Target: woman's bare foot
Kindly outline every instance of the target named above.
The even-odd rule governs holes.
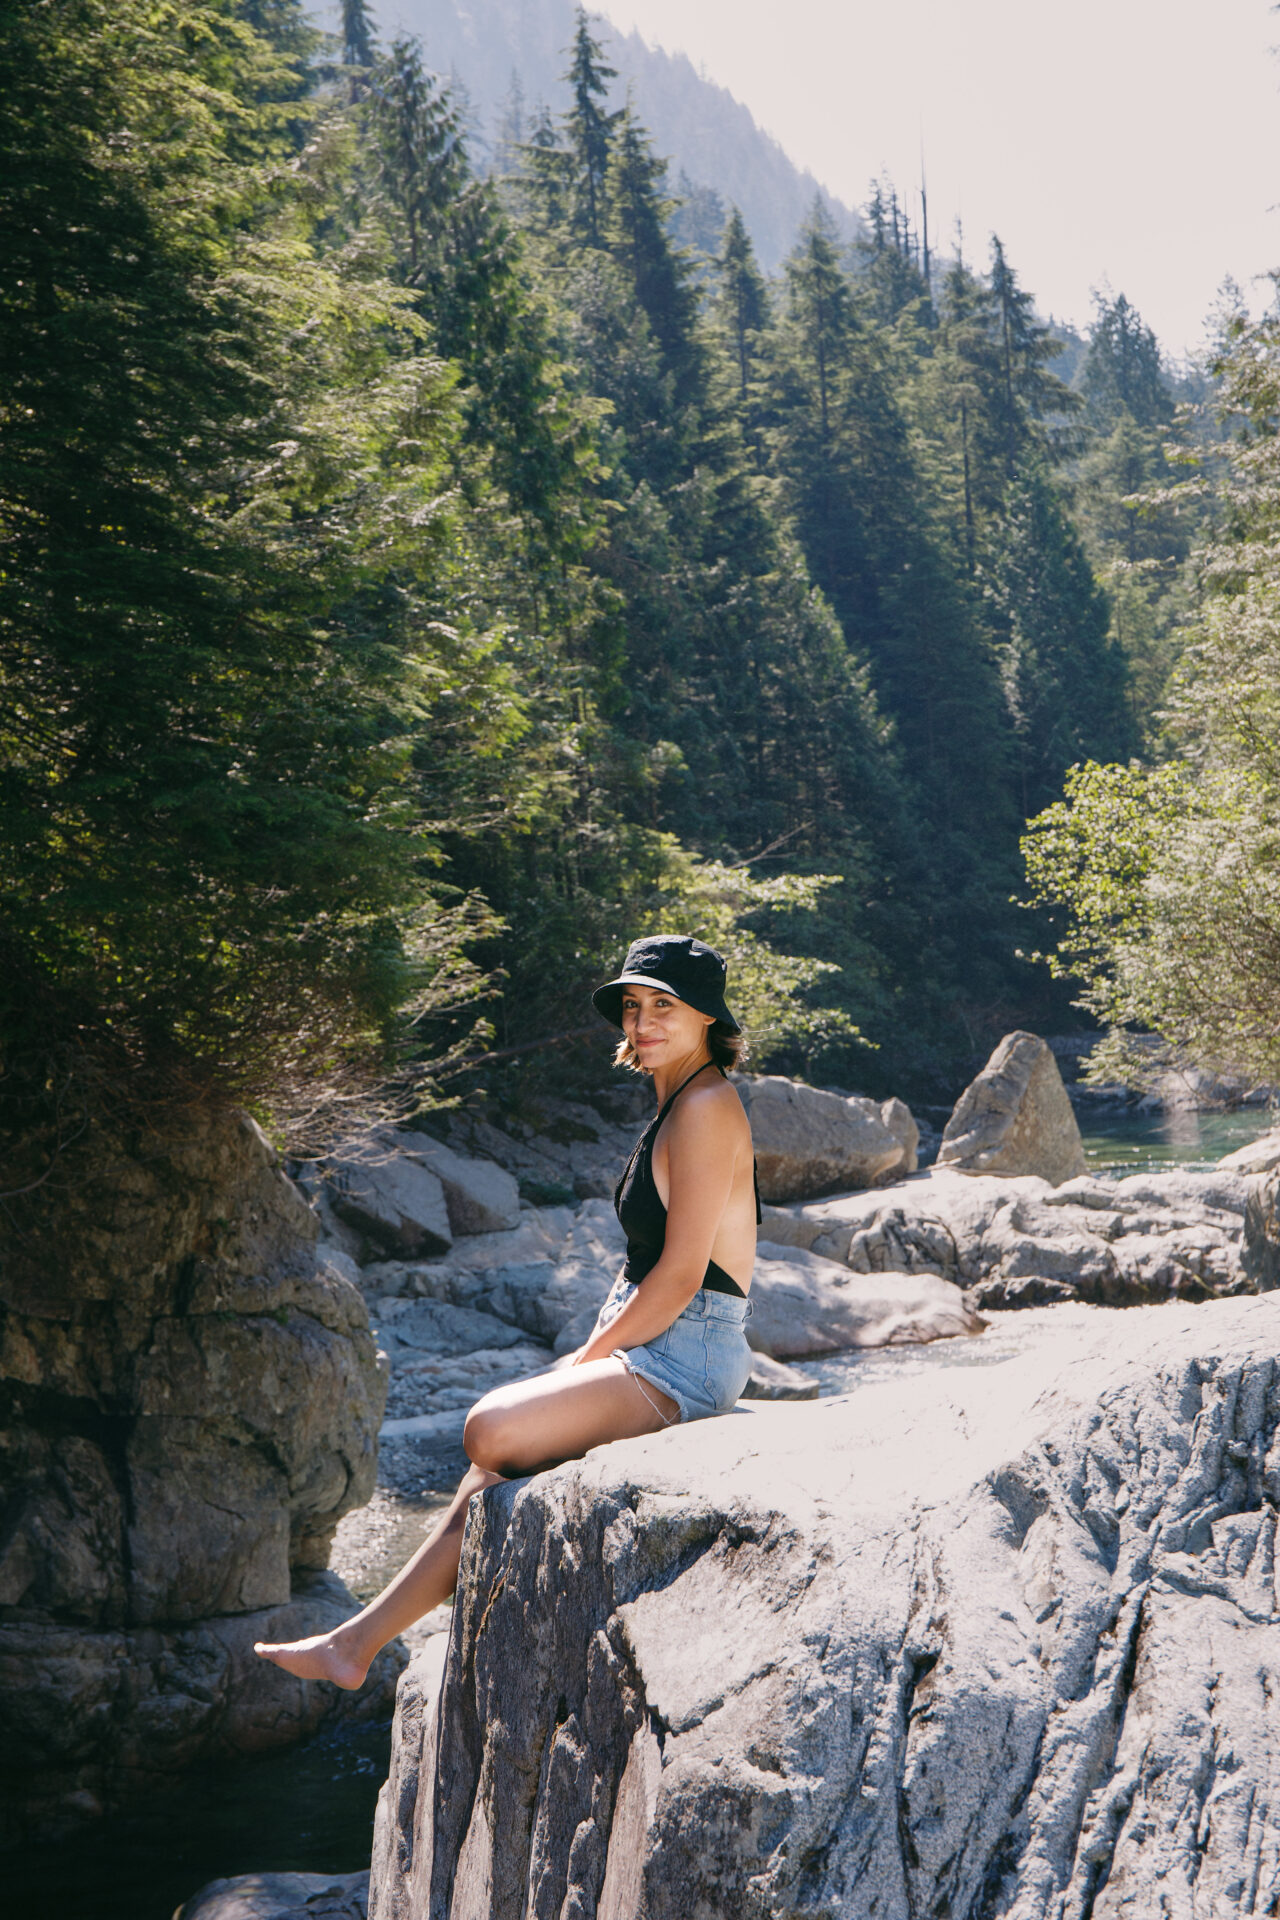
[[[297,1677],[309,1680],[325,1680],[343,1689],[356,1690],[364,1683],[371,1660],[355,1645],[348,1624],[331,1632],[290,1643],[255,1643],[255,1653]]]

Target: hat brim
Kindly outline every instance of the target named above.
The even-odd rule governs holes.
[[[741,1031],[740,1026],[725,1004],[723,997],[696,1001],[679,992],[666,981],[642,974],[625,974],[593,991],[592,1000],[596,1010],[614,1026],[622,1028],[622,989],[628,985],[643,985],[666,993],[727,1026],[735,1033]]]

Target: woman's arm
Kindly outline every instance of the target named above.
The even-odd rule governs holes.
[[[680,1102],[668,1121],[669,1196],[664,1251],[629,1303],[604,1329],[596,1333],[574,1357],[575,1365],[607,1357],[616,1349],[643,1345],[667,1329],[689,1303],[701,1284],[732,1188],[741,1131],[741,1109],[735,1114],[718,1088]]]

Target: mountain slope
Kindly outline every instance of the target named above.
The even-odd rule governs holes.
[[[625,36],[597,15],[592,24],[618,74],[613,90],[616,104],[622,104],[629,86],[638,115],[653,134],[658,150],[670,159],[673,189],[681,172],[742,209],[764,269],[773,271],[792,244],[801,221],[819,194],[842,232],[852,237],[858,226],[857,217],[789,159],[779,144],[756,124],[749,110],[724,89],[700,75],[687,57],[649,47],[637,32]],[[556,113],[564,108],[563,74],[574,23],[574,0],[412,0],[398,0],[380,13],[385,36],[400,27],[421,37],[429,65],[461,82],[469,103],[475,144],[484,152],[495,143],[498,119],[518,74],[527,113],[543,101]]]

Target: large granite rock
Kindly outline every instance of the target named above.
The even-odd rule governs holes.
[[[937,1164],[973,1174],[1036,1175],[1056,1185],[1085,1174],[1086,1166],[1079,1128],[1052,1051],[1044,1040],[1028,1033],[1014,1031],[1002,1040],[982,1071],[961,1096],[944,1131]]]
[[[1272,1173],[1280,1168],[1280,1130],[1272,1129],[1244,1146],[1221,1158],[1217,1164],[1221,1170],[1247,1175]]]
[[[540,1204],[609,1198],[639,1130],[654,1111],[653,1083],[646,1077],[631,1077],[598,1096],[595,1105],[543,1095],[526,1114],[486,1113],[482,1106],[461,1109],[445,1115],[433,1116],[432,1122],[458,1153],[495,1162],[517,1179],[526,1197]]]
[[[967,1289],[969,1304],[981,1311],[1077,1299],[1105,1305],[1139,1304],[1177,1297],[1201,1301],[1257,1289],[1258,1283],[1243,1267],[1240,1245],[1254,1180],[1221,1170],[1199,1173],[1181,1169],[1133,1176],[1117,1182],[1085,1178],[1054,1188],[1043,1178],[972,1176],[944,1166],[877,1193],[837,1196],[799,1207],[767,1209],[762,1231],[770,1240],[809,1250],[861,1273],[935,1273]]]
[[[456,1237],[515,1229],[520,1219],[520,1199],[517,1179],[492,1160],[464,1156],[421,1133],[403,1130],[389,1135],[388,1144],[408,1161],[420,1165],[437,1176],[444,1192],[451,1231]]]
[[[370,1139],[333,1160],[328,1169],[327,1198],[337,1216],[385,1254],[406,1259],[447,1252],[453,1239],[444,1187],[437,1174],[417,1160],[399,1153],[384,1142]]]
[[[1280,1173],[1274,1171],[1252,1185],[1245,1213],[1242,1258],[1242,1268],[1250,1284],[1260,1293],[1280,1289]]]
[[[782,1361],[862,1348],[921,1343],[980,1332],[985,1324],[953,1282],[927,1272],[856,1273],[813,1252],[763,1241],[759,1244],[751,1291],[752,1312],[746,1328],[751,1349]]]
[[[295,1633],[353,1603],[303,1576],[324,1567],[338,1517],[370,1497],[376,1474],[376,1437],[386,1395],[361,1292],[315,1257],[315,1221],[259,1130],[243,1117],[212,1114],[125,1146],[90,1134],[72,1147],[35,1205],[0,1222],[0,1473],[6,1520],[0,1539],[0,1722],[23,1735],[2,1740],[5,1804],[35,1818],[113,1802],[145,1773],[154,1779],[213,1750],[285,1742],[316,1723],[335,1701],[331,1692],[266,1678],[228,1649],[246,1623],[286,1608]]]
[[[771,1202],[803,1199],[842,1189],[876,1187],[915,1171],[918,1130],[906,1106],[895,1098],[879,1104],[867,1098],[824,1091],[781,1076],[733,1076],[749,1120],[756,1152],[761,1196]]]
[[[443,1684],[430,1652],[416,1658],[401,1683],[390,1778],[379,1803],[370,1920],[492,1920],[594,1914],[603,1920],[909,1916],[1225,1920],[1263,1910],[1280,1865],[1280,1616],[1274,1562],[1280,1483],[1280,1310],[1266,1298],[1108,1313],[1065,1308],[1061,1340],[995,1366],[936,1370],[808,1406],[770,1406],[604,1449],[554,1472],[492,1490],[473,1504]]]
[[[331,1875],[308,1873],[256,1873],[211,1882],[183,1904],[173,1920],[367,1920],[368,1871],[362,1870],[353,1874]]]

